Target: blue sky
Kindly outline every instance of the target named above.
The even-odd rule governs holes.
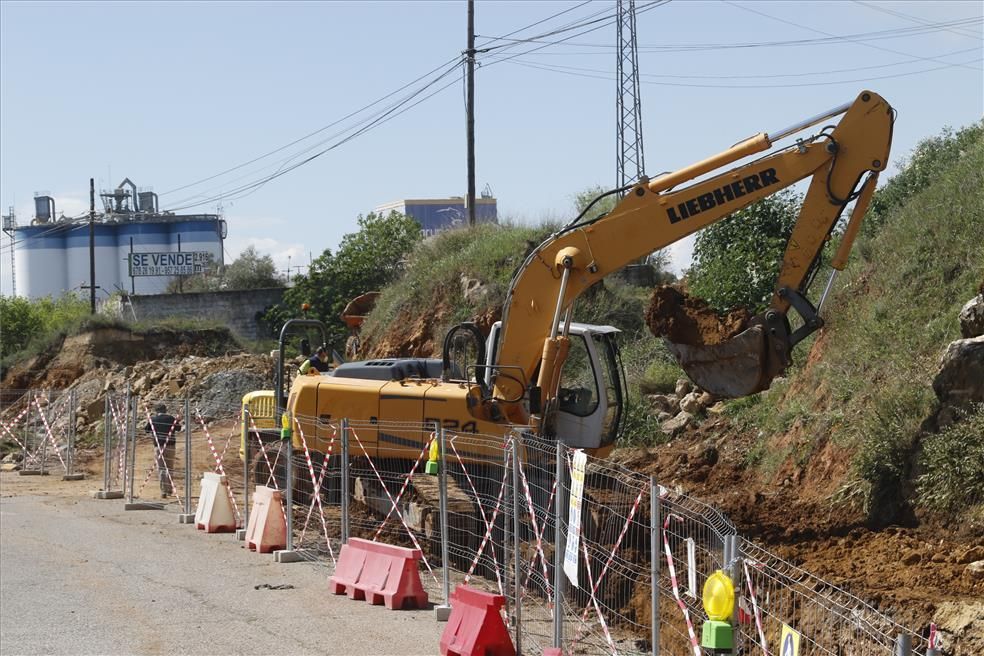
[[[114,188],[125,176],[161,194],[224,171],[320,129],[458,57],[465,46],[466,2],[111,2],[2,2],[0,15],[0,207],[15,206],[21,223],[31,216],[33,192],[45,189],[57,198],[58,210],[72,216],[88,209],[88,179],[95,176],[98,188]],[[702,2],[678,0],[659,6],[637,0],[642,95],[647,172],[651,175],[700,159],[758,131],[772,131],[849,100],[865,87],[883,94],[898,110],[892,159],[900,160],[920,138],[979,120],[984,112],[982,2]],[[614,1],[590,2],[477,2],[478,44],[513,46],[480,56],[477,78],[477,178],[479,190],[488,183],[499,201],[500,217],[525,222],[572,216],[572,195],[592,185],[615,185],[615,32],[610,25],[558,45],[494,41],[487,37],[504,35],[568,9],[563,15],[511,36],[524,39],[585,17],[612,13]],[[249,243],[274,256],[279,266],[303,263],[355,229],[358,214],[399,198],[463,195],[466,189],[464,101],[460,67],[448,66],[449,74],[429,90],[448,87],[383,124],[241,198],[221,200],[229,225],[228,254],[234,257]],[[166,209],[212,199],[187,211],[217,211],[215,196],[276,171],[286,159],[366,117],[362,113],[282,152],[202,184],[163,195],[160,204]],[[10,293],[9,249],[5,236],[0,251],[0,292]],[[673,250],[676,267],[687,266],[688,245]],[[978,19],[941,29],[926,23]]]

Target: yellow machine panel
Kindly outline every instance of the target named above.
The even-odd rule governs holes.
[[[323,376],[314,378],[314,389],[294,387],[290,396],[298,395],[290,409],[292,413],[317,417],[319,424],[315,449],[322,452],[326,451],[331,435],[331,430],[326,424],[335,424],[347,418],[355,422],[354,429],[369,456],[375,456],[377,437],[375,426],[370,424],[379,418],[379,397],[382,388],[386,385],[386,381],[341,378]],[[357,441],[353,438],[350,449],[351,454],[362,454]],[[298,441],[295,435],[295,447]]]

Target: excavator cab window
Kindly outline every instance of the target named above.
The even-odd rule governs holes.
[[[620,435],[624,416],[623,411],[626,388],[619,357],[618,346],[616,342],[616,333],[594,333],[592,337],[596,351],[601,361],[602,382],[605,388],[607,404],[602,427],[602,446],[610,444]]]
[[[561,386],[558,393],[559,411],[567,412],[579,417],[586,417],[593,414],[598,406],[599,399],[596,373],[583,335],[571,335],[569,352],[562,371],[561,380]]]

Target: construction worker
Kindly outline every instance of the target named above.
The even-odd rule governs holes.
[[[168,413],[165,404],[158,404],[155,408],[155,414],[145,426],[145,431],[150,434],[155,451],[155,459],[157,464],[161,498],[166,498],[173,494],[173,472],[175,455],[176,437],[181,429],[179,420]]]
[[[318,375],[321,373],[330,371],[328,348],[322,344],[316,352],[299,367],[299,375],[311,374]]]

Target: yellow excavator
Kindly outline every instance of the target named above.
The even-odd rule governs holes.
[[[823,324],[816,307],[805,295],[822,251],[847,204],[855,206],[831,265],[834,272],[843,269],[881,172],[888,164],[895,112],[879,94],[864,90],[854,100],[772,134],[760,133],[700,162],[614,192],[625,195],[612,211],[587,221],[585,212],[530,253],[511,282],[502,317],[486,339],[472,324],[461,324],[448,331],[441,359],[396,358],[344,363],[326,375],[297,377],[285,399],[283,384],[278,385],[278,404],[304,433],[308,448],[324,452],[333,433],[330,423],[346,418],[364,423],[358,436],[369,457],[405,458],[425,440],[419,431],[401,432],[396,423],[438,423],[453,432],[501,436],[507,427],[520,426],[533,435],[560,441],[604,458],[613,448],[623,422],[626,391],[616,340],[617,328],[574,323],[576,301],[591,285],[646,255],[675,242],[801,180],[812,178],[787,248],[769,308],[736,337],[716,346],[669,345],[686,372],[699,387],[723,397],[741,397],[764,389],[789,365],[791,348]],[[462,456],[478,460],[501,459],[501,441],[488,440],[487,449],[472,443]],[[774,143],[815,126],[823,126],[779,149],[724,171],[719,170],[751,156],[773,150]],[[473,341],[474,362],[463,362],[452,353],[461,342]],[[793,331],[787,315],[792,308],[802,317],[802,326]],[[300,449],[299,435],[294,430],[293,445]]]

